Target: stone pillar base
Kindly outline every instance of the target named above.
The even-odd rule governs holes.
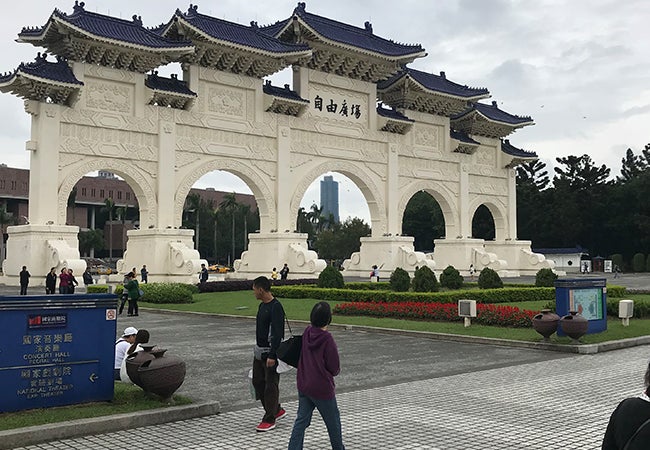
[[[485,243],[486,250],[499,255],[499,257],[508,261],[508,272],[513,274],[512,276],[524,276],[535,275],[540,269],[544,268],[555,269],[555,262],[551,260],[547,260],[544,255],[531,252],[531,241],[523,240],[504,240],[502,241],[489,241]],[[558,272],[554,271],[559,275],[566,275],[563,271]]]
[[[370,279],[370,273],[374,264],[380,267],[380,280],[386,280],[395,269],[399,267],[411,273],[418,267],[427,266],[434,270],[436,264],[430,256],[414,250],[413,237],[399,236],[384,236],[382,237],[362,237],[360,251],[352,254],[350,258],[343,262],[345,276],[357,276]]]
[[[86,262],[79,257],[78,240],[79,227],[75,226],[55,225],[38,225],[28,224],[8,227],[7,256],[3,263],[3,274],[2,283],[9,285],[19,285],[19,276],[22,266],[26,266],[31,275],[29,286],[40,285],[45,285],[45,277],[53,266],[59,274],[61,268],[66,267],[72,269],[81,284],[81,276],[86,267]]]
[[[434,256],[440,270],[443,270],[450,265],[456,268],[462,275],[466,277],[470,275],[469,270],[470,264],[473,264],[476,276],[483,268],[488,267],[498,272],[500,276],[508,276],[508,262],[496,254],[487,249],[486,242],[482,239],[469,239],[437,239],[434,241],[435,245]]]
[[[316,278],[326,266],[326,262],[318,257],[317,253],[307,249],[307,234],[301,233],[254,233],[248,235],[249,241],[248,250],[242,253],[241,258],[234,262],[235,276],[251,279],[261,275],[270,277],[273,267],[279,271],[286,262],[290,270],[288,278]]]
[[[128,238],[126,251],[123,258],[117,262],[117,269],[119,274],[124,274],[130,271],[135,267],[138,278],[143,264],[147,266],[149,282],[176,282],[197,284],[199,280],[198,276],[202,263],[207,265],[207,261],[201,258],[199,252],[195,250],[193,241],[194,231],[185,229],[146,229],[144,230],[131,230],[127,231]],[[111,280],[116,278],[111,276]]]

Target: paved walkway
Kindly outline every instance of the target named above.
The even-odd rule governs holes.
[[[348,449],[473,449],[579,449],[590,450],[599,448],[609,415],[623,397],[637,394],[643,388],[643,373],[648,361],[648,347],[638,347],[590,356],[575,356],[509,367],[497,368],[338,394],[345,444]],[[276,429],[266,433],[256,433],[253,428],[262,414],[261,407],[253,407],[198,419],[28,447],[23,449],[114,449],[135,448],[158,449],[286,449],[297,404],[293,401],[284,404],[291,417],[280,421]],[[316,418],[306,434],[305,449],[329,449],[326,431],[320,419]]]

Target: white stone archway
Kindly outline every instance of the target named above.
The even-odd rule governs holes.
[[[407,205],[410,200],[417,192],[424,191],[433,197],[441,208],[445,223],[445,238],[458,235],[459,231],[458,223],[459,219],[456,212],[458,209],[455,199],[455,194],[450,188],[442,183],[434,181],[421,181],[410,184],[402,190],[402,195],[398,207],[398,216],[403,218]]]

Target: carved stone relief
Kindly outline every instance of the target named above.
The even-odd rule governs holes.
[[[244,118],[246,113],[245,109],[246,105],[245,92],[240,90],[230,89],[222,87],[208,87],[207,91],[208,107],[208,111],[224,116]]]
[[[507,184],[507,180],[496,178],[490,178],[474,175],[469,175],[469,191],[478,194],[484,194],[494,196],[507,196],[508,192]]]
[[[78,125],[62,123],[60,128],[61,148],[61,153],[71,153],[100,156],[131,158],[141,160],[157,160],[157,135],[107,128],[102,128],[83,125]]]
[[[84,95],[86,107],[98,110],[125,113],[131,113],[134,94],[134,86],[130,85],[110,83],[106,83],[91,81],[87,81],[85,86]]]
[[[177,141],[177,148],[184,151],[190,151],[216,155],[232,156],[232,152],[237,152],[237,157],[266,160],[276,160],[275,153],[277,144],[275,139],[248,134],[229,131],[178,125],[176,129]]]
[[[447,180],[455,182],[460,178],[459,165],[456,163],[422,159],[403,157],[399,157],[399,175],[403,177],[408,177],[418,179],[426,179]]]

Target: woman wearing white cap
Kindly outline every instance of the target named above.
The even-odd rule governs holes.
[[[138,330],[134,327],[127,327],[124,331],[123,335],[116,341],[115,346],[114,376],[114,380],[120,380],[120,368],[125,357],[126,353],[129,348],[135,341]]]

